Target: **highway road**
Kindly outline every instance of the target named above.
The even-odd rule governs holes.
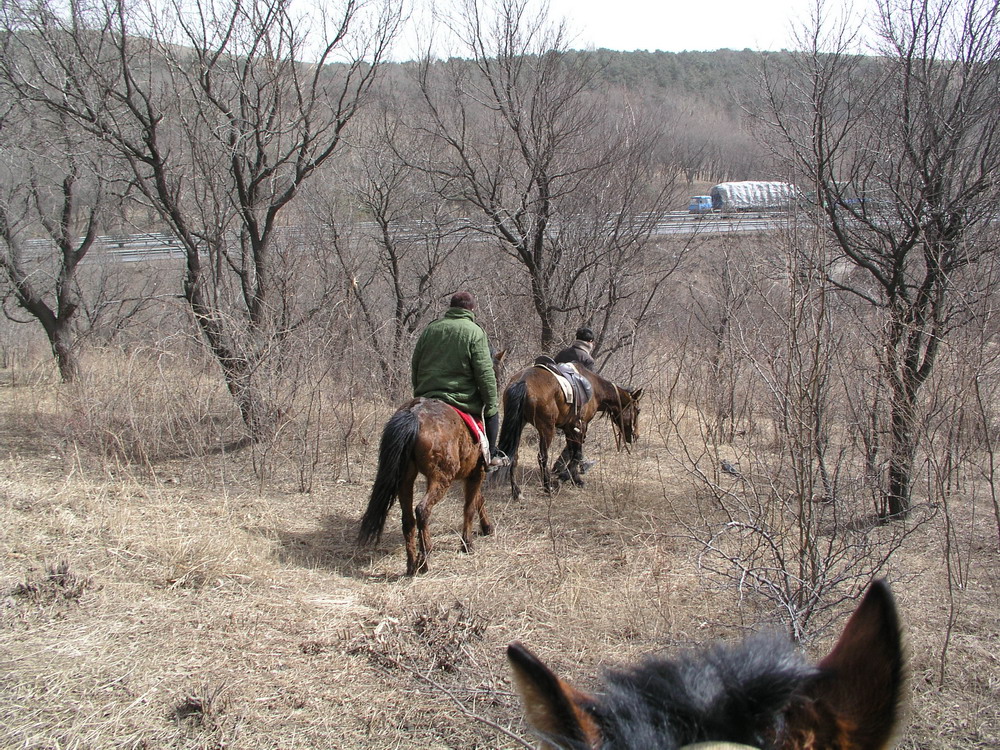
[[[785,213],[759,213],[753,212],[730,214],[692,215],[686,212],[671,212],[663,216],[657,223],[654,231],[655,235],[701,234],[773,231],[786,225],[789,218]],[[88,262],[100,262],[105,259],[121,262],[137,262],[184,257],[184,251],[176,237],[162,233],[140,233],[131,235],[99,237],[88,257]],[[29,255],[41,255],[52,249],[51,243],[45,240],[32,240],[26,243]],[[404,227],[399,231],[402,237],[420,235],[422,230],[412,227]],[[482,240],[487,234],[466,230],[473,241]]]

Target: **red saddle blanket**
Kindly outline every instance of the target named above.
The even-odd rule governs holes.
[[[450,405],[454,410],[463,420],[469,428],[474,439],[479,443],[486,461],[489,462],[489,453],[488,440],[485,433],[483,424],[471,415],[455,407]]]

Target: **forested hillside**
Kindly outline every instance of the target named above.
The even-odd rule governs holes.
[[[736,51],[727,49],[699,52],[630,51],[626,52],[599,49],[589,53],[595,57],[602,70],[601,79],[610,83],[626,86],[634,90],[662,90],[677,94],[690,94],[705,98],[724,106],[730,104],[730,92],[747,93],[753,76],[760,66],[763,57],[771,63],[789,58],[789,53],[763,53],[750,50]]]
[[[751,179],[776,179],[782,176],[771,154],[748,133],[746,106],[754,101],[761,67],[765,62],[772,69],[787,69],[792,55],[786,52],[766,53],[722,49],[711,52],[614,51],[600,49],[587,51],[567,51],[561,54],[568,66],[592,70],[587,88],[593,97],[613,107],[627,107],[663,133],[656,158],[676,171],[688,183]],[[415,62],[390,65],[387,78],[393,91],[413,91],[415,78],[421,69]],[[682,207],[683,197],[678,193],[677,208]],[[450,60],[449,64],[463,64],[458,60]]]
[[[762,53],[749,50],[735,51],[726,49],[709,52],[620,52],[601,49],[581,54],[591,55],[599,71],[599,85],[627,89],[632,100],[649,103],[644,115],[660,119],[669,133],[666,158],[676,163],[687,183],[752,179],[765,180],[785,178],[771,156],[748,132],[747,108],[754,106],[762,66],[766,63],[770,69],[788,69],[791,53]]]

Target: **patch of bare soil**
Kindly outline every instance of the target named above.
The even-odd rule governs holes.
[[[616,454],[606,423],[595,425],[587,454],[598,460],[584,488],[565,488],[552,497],[541,494],[534,471],[525,473],[526,500],[513,503],[503,487],[487,490],[497,534],[478,540],[472,555],[459,552],[460,500],[456,489],[436,508],[432,529],[436,545],[428,575],[407,579],[398,510],[394,510],[379,546],[360,551],[353,542],[375,468],[377,434],[359,435],[359,468],[349,479],[320,465],[309,494],[297,492],[295,472],[277,470],[264,484],[255,479],[247,451],[128,470],[109,466],[52,435],[45,416],[58,423],[58,408],[42,394],[0,398],[0,595],[0,747],[17,748],[516,748],[529,739],[503,656],[507,643],[522,640],[573,682],[591,688],[600,669],[657,649],[682,647],[720,637],[738,637],[750,624],[740,612],[738,593],[709,578],[697,567],[697,551],[676,520],[692,510],[695,495],[654,430],[630,454]],[[939,518],[920,528],[894,557],[890,574],[909,635],[912,699],[901,748],[1000,747],[1000,633],[996,528],[990,515],[967,513],[954,517],[951,535],[971,551],[962,561],[962,588],[948,588],[943,549],[948,536]],[[533,464],[534,446],[524,445],[525,465]],[[833,635],[809,648],[819,655]]]

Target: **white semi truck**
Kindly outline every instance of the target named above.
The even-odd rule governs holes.
[[[784,182],[764,181],[742,181],[720,183],[711,188],[709,196],[693,196],[689,205],[689,213],[705,213],[709,210],[716,212],[759,211],[785,210],[793,207],[802,199],[802,194],[794,184]],[[711,208],[707,207],[710,199]]]

